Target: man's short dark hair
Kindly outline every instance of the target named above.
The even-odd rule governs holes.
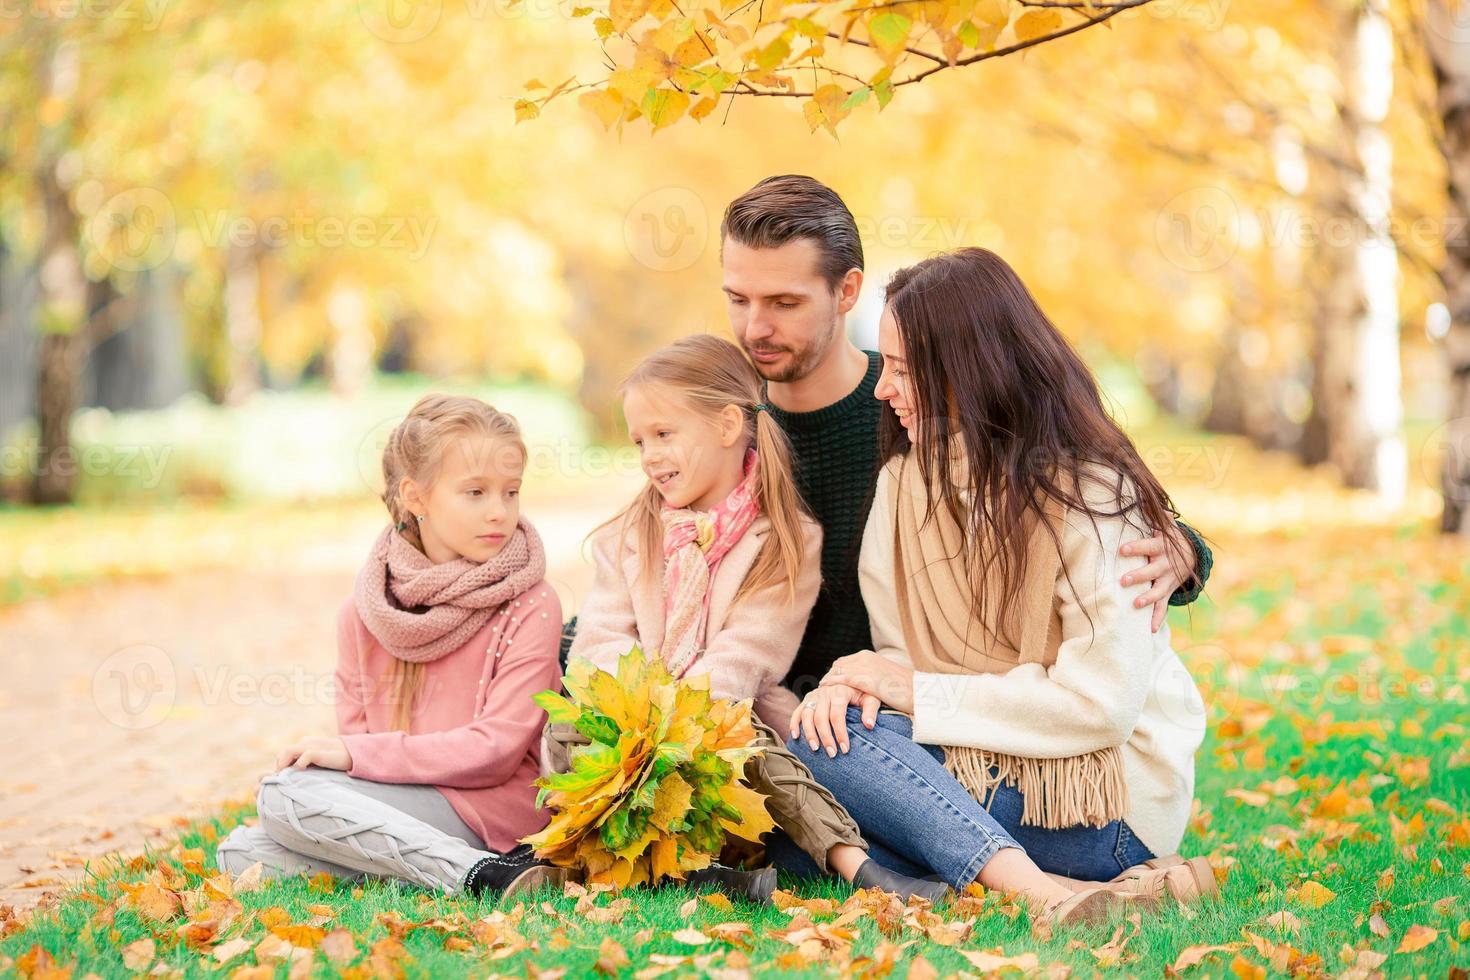
[[[765,178],[732,202],[725,212],[720,229],[722,246],[727,238],[751,248],[778,248],[798,239],[808,239],[816,243],[821,255],[820,270],[829,288],[835,290],[850,269],[864,267],[862,245],[854,217],[839,195],[835,191],[813,178],[801,175],[781,175]]]

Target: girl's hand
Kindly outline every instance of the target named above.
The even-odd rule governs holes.
[[[812,750],[824,747],[831,758],[839,751],[846,753],[849,749],[846,724],[846,713],[849,705],[862,705],[865,726],[871,728],[870,716],[876,719],[878,700],[851,687],[838,684],[829,684],[825,682],[807,696],[791,716],[791,738],[797,738],[803,734]]]
[[[872,651],[862,651],[837,659],[820,683],[821,687],[838,685],[875,697],[884,704],[907,714],[913,713],[913,672],[911,668],[887,659]]]
[[[311,736],[299,740],[277,755],[275,771],[289,768],[301,769],[312,766],[343,771],[351,770],[352,758],[343,739],[337,736]]]

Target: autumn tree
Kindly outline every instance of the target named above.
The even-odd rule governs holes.
[[[3,39],[4,135],[0,150],[0,178],[9,193],[27,203],[31,220],[14,219],[23,228],[35,228],[29,250],[39,284],[37,316],[40,339],[37,390],[40,453],[34,467],[32,497],[41,503],[69,501],[77,467],[71,453],[68,424],[81,399],[81,371],[91,350],[124,323],[130,312],[130,275],[151,260],[158,209],[147,194],[109,197],[107,187],[90,174],[80,148],[90,137],[145,145],[167,104],[158,84],[162,72],[150,69],[137,40],[108,36],[107,30],[39,15],[12,21]],[[99,43],[113,43],[105,78],[92,68],[88,53]],[[78,206],[78,196],[90,202],[85,214]],[[127,75],[128,85],[120,86],[117,74]]]

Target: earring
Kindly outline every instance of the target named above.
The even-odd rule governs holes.
[[[416,520],[421,526],[425,519],[425,515],[416,515]]]

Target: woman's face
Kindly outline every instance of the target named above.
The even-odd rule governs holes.
[[[744,455],[744,448],[736,446],[741,436],[739,409],[732,405],[723,414],[711,417],[676,392],[654,383],[632,386],[625,395],[624,412],[630,439],[640,451],[642,468],[669,507],[708,510],[720,502],[739,481]]]
[[[879,352],[883,360],[882,370],[875,391],[875,397],[889,405],[906,431],[911,442],[918,442],[918,405],[913,393],[913,386],[897,321],[891,306],[885,306],[879,324]]]

